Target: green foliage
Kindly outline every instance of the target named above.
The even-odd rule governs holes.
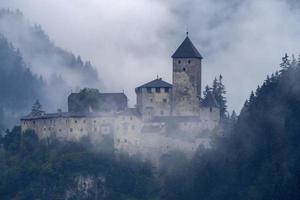
[[[131,158],[124,156],[116,156],[110,152],[105,154],[91,149],[88,139],[80,142],[63,142],[58,140],[54,137],[41,140],[31,130],[20,135],[20,128],[16,127],[12,131],[8,131],[3,139],[4,147],[0,152],[0,161],[1,165],[0,178],[0,195],[1,199],[50,199],[117,199],[150,199],[156,188],[155,180],[153,178],[151,166],[147,163]],[[82,184],[78,180],[92,181],[93,184],[89,188],[81,189]]]
[[[295,62],[289,62],[286,55],[281,66],[284,69],[267,78],[261,87],[258,87],[257,91],[252,93],[246,102],[237,120],[235,116],[234,124],[225,136],[221,136],[216,142],[213,149],[199,152],[195,155],[192,165],[193,169],[190,178],[191,189],[184,192],[186,194],[191,194],[180,199],[203,199],[207,200],[216,199],[262,199],[299,199],[300,173],[299,174],[300,158],[299,136],[300,128],[300,70],[299,63]]]
[[[218,78],[219,79],[215,78],[212,84],[212,87],[206,86],[204,92],[203,91],[204,96],[204,100],[210,91],[211,92],[212,92],[217,102],[220,109],[220,115],[222,120],[226,120],[227,118],[227,103],[226,96],[225,98],[226,92],[225,87],[223,83],[223,78],[220,74]]]

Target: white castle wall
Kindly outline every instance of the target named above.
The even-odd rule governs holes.
[[[155,163],[159,161],[160,156],[172,151],[183,151],[190,156],[195,152],[200,144],[202,144],[207,147],[209,146],[209,138],[201,137],[202,132],[206,130],[211,130],[216,127],[219,121],[219,110],[215,108],[209,109],[210,108],[203,109],[202,107],[199,121],[188,122],[179,122],[177,125],[177,129],[182,132],[182,136],[173,135],[170,133],[166,133],[167,124],[163,122],[149,122],[143,121],[141,117],[131,113],[108,114],[95,117],[65,117],[30,119],[21,120],[22,133],[23,132],[29,129],[35,131],[41,139],[49,136],[54,133],[59,138],[65,140],[78,140],[84,136],[90,136],[93,142],[101,141],[105,135],[109,135],[113,137],[114,143],[114,147],[116,151],[126,152],[130,155],[140,154],[144,159],[149,159]],[[159,128],[157,131],[145,131],[149,127]]]

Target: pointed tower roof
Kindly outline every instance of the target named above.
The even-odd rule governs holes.
[[[188,33],[185,39],[172,56],[172,58],[197,58],[201,59],[203,58],[191,41],[188,36]]]

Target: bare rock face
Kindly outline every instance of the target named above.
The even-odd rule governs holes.
[[[105,185],[106,181],[105,177],[101,176],[84,175],[80,175],[76,177],[75,177],[72,184],[69,188],[65,193],[65,198],[66,200],[77,199],[83,200],[98,199],[102,199],[106,197],[107,191]]]

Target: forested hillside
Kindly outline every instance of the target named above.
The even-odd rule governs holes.
[[[299,145],[300,139],[300,63],[294,59],[290,60],[285,56],[281,65],[281,70],[267,78],[260,88],[259,86],[255,93],[251,93],[249,99],[245,104],[237,121],[231,130],[227,130],[223,137],[215,141],[215,148],[204,153],[200,152],[195,157],[191,166],[192,172],[187,180],[190,184],[189,188],[183,192],[184,199],[257,199],[299,199],[300,168],[300,149]]]
[[[1,37],[0,52],[0,74],[1,78],[0,91],[0,116],[4,121],[4,125],[2,122],[2,127],[6,128],[10,128],[12,124],[16,124],[21,116],[30,111],[30,107],[37,98],[42,102],[45,110],[54,112],[59,108],[66,110],[66,100],[71,91],[80,87],[93,87],[101,89],[103,85],[94,66],[88,61],[84,62],[80,57],[75,55],[56,46],[40,26],[30,24],[19,10],[13,11],[6,9],[0,9],[0,33]]]
[[[229,120],[227,128],[213,140],[213,148],[204,150],[201,146],[191,161],[187,159],[179,152],[175,152],[165,157],[159,168],[152,168],[150,164],[115,153],[111,150],[104,154],[91,148],[88,138],[84,138],[78,143],[62,143],[54,138],[39,141],[34,133],[28,132],[21,138],[19,129],[15,128],[0,140],[2,145],[0,160],[0,196],[4,199],[58,199],[62,198],[71,199],[114,199],[127,200],[131,199],[192,200],[200,199],[208,200],[231,199],[229,200],[252,199],[260,200],[269,199],[277,200],[288,199],[299,199],[300,168],[300,123],[300,63],[294,59],[290,60],[285,55],[280,71],[267,78],[263,84],[247,100],[237,120]]]
[[[45,86],[44,81],[40,78],[32,74],[30,69],[24,62],[21,53],[17,50],[0,34],[0,129],[2,130],[13,125],[18,121],[21,114],[27,111],[34,100],[42,97],[43,87]]]

